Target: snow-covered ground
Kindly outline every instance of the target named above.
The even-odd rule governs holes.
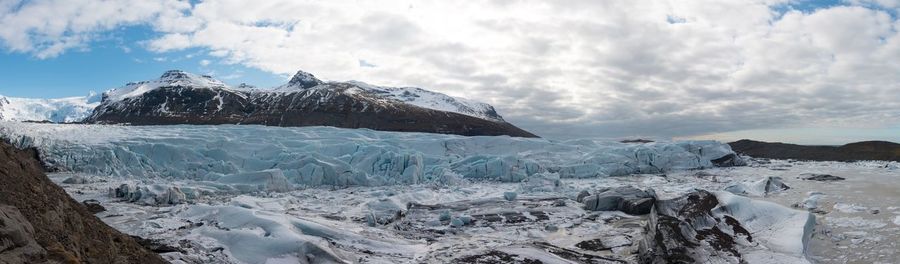
[[[706,182],[697,178],[692,171],[665,175],[647,174],[587,179],[563,179],[557,184],[549,184],[536,188],[534,183],[464,182],[447,185],[426,184],[336,188],[324,187],[305,188],[284,192],[258,192],[243,194],[211,194],[184,204],[146,205],[109,197],[108,190],[124,183],[161,184],[162,179],[128,180],[96,176],[85,176],[91,184],[60,184],[78,200],[97,199],[108,211],[97,214],[101,219],[119,230],[179,248],[182,252],[165,253],[164,257],[179,263],[303,263],[309,257],[323,263],[340,260],[352,263],[446,263],[493,251],[519,255],[549,263],[637,263],[637,247],[648,218],[614,211],[587,211],[575,198],[580,191],[615,186],[639,186],[656,190],[661,197],[672,198],[699,188],[713,189],[725,187],[726,182]],[[803,231],[808,220],[795,218],[804,215],[785,206],[755,204],[762,202],[720,192],[735,208],[743,208],[749,223],[758,222],[752,231],[757,244],[749,245],[745,257],[753,263],[805,263]],[[593,261],[579,262],[549,254],[553,250],[565,250],[591,257]],[[70,172],[50,175],[59,183],[73,176]],[[516,200],[508,201],[503,195],[508,192],[517,192]]]
[[[711,160],[732,154],[727,145],[708,141],[629,144],[588,140],[556,141],[502,137],[467,137],[418,133],[400,133],[318,127],[288,128],[253,126],[166,126],[144,127],[0,123],[0,134],[21,146],[36,146],[44,159],[63,172],[50,175],[77,200],[96,199],[108,210],[96,215],[117,229],[175,247],[162,255],[176,263],[443,263],[489,263],[498,259],[539,260],[545,263],[635,263],[648,218],[615,211],[589,211],[578,201],[583,190],[591,192],[608,187],[630,186],[653,191],[661,199],[672,199],[700,188],[713,192],[721,204],[713,213],[738,219],[752,238],[737,245],[744,260],[753,263],[807,263],[808,259],[830,263],[887,262],[897,258],[898,224],[898,164],[881,162],[843,163],[817,162],[752,162],[748,167],[715,168]],[[845,181],[821,182],[798,179],[802,173],[822,173],[845,177]],[[815,221],[805,208],[790,208],[795,204],[814,207]],[[749,197],[729,194],[726,189]]]
[[[773,160],[760,164],[751,162],[753,166],[708,170],[709,174],[718,175],[718,180],[740,178],[757,179],[767,177],[780,177],[790,189],[773,193],[759,199],[771,201],[788,206],[796,205],[801,208],[805,205],[814,205],[809,210],[816,213],[818,226],[809,246],[810,258],[818,263],[895,263],[900,257],[900,197],[900,165],[896,162],[883,162],[875,161],[848,163],[838,162],[808,162]],[[819,181],[803,180],[800,175],[805,173],[826,174],[841,177],[847,179],[839,181]]]

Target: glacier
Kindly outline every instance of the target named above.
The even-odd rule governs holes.
[[[243,125],[195,126],[188,125],[166,126],[113,126],[70,124],[64,125],[3,122],[0,126],[0,135],[19,147],[36,147],[47,166],[62,171],[131,178],[164,178],[218,182],[231,185],[248,182],[265,189],[282,190],[287,187],[277,187],[272,183],[286,181],[296,186],[372,186],[437,182],[455,179],[478,181],[518,182],[538,173],[556,173],[562,178],[588,178],[653,173],[714,167],[713,160],[734,154],[728,145],[713,141],[687,141],[635,144],[589,140],[558,141],[542,139],[504,137],[469,137],[439,134],[384,132],[362,129],[344,129],[328,127],[309,127],[289,128]]]
[[[83,96],[52,99],[39,99],[27,98],[7,97],[0,95],[0,120],[11,121],[48,121],[56,123],[62,123],[77,122],[81,121],[90,115],[95,107],[100,103],[101,95],[91,92],[88,96]]]
[[[730,160],[729,166],[746,161],[724,144],[713,141],[688,141],[628,143],[586,139],[560,140],[505,137],[470,137],[440,134],[387,132],[327,127],[273,127],[250,125],[217,125],[133,126],[0,122],[0,137],[19,147],[35,147],[55,180],[77,200],[96,200],[108,210],[97,215],[105,222],[126,233],[147,238],[181,250],[162,254],[174,263],[442,263],[502,255],[567,264],[572,257],[621,263],[636,262],[647,216],[620,212],[586,210],[578,197],[584,192],[597,193],[603,189],[632,186],[652,191],[660,199],[672,198],[699,189],[713,190],[732,215],[753,233],[755,243],[735,247],[751,263],[773,263],[774,258],[806,264],[805,253],[814,219],[807,213],[718,191],[733,185],[760,181],[758,174],[723,175],[750,167],[717,167],[717,160]],[[607,245],[609,252],[589,249],[592,242]],[[711,181],[707,174],[721,175]]]

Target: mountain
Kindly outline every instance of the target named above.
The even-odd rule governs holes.
[[[88,96],[51,99],[42,99],[20,98],[8,97],[0,96],[0,120],[13,121],[47,121],[58,123],[78,122],[90,115],[94,108],[100,104],[100,95],[92,93]]]
[[[19,150],[4,142],[0,142],[0,263],[166,263],[160,256],[142,247],[131,237],[108,226],[88,211],[86,207],[71,198],[63,189],[52,182],[43,172],[35,149]]]
[[[900,144],[891,142],[881,141],[868,141],[852,143],[840,146],[810,146],[780,143],[773,143],[756,141],[744,139],[739,141],[728,143],[735,152],[759,158],[784,159],[810,160],[819,161],[841,161],[874,160],[900,161]]]
[[[504,121],[490,105],[465,100],[418,88],[401,88],[376,86],[354,81],[346,82],[324,82],[309,73],[300,71],[286,84],[271,90],[233,88],[210,77],[175,70],[164,73],[159,79],[128,84],[124,87],[108,91],[103,94],[101,103],[84,122],[91,123],[149,125],[182,124],[254,124],[274,126],[330,126],[346,128],[366,128],[375,130],[456,134],[469,136],[488,135],[505,135],[521,137],[537,137],[532,134]]]

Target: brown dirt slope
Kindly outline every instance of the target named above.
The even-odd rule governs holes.
[[[0,142],[0,263],[140,263],[145,264],[166,263],[160,256],[142,247],[130,237],[108,226],[86,210],[84,206],[74,200],[60,187],[55,184],[44,174],[35,150],[19,150],[4,142]]]

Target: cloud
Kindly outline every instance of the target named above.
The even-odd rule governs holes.
[[[52,58],[72,48],[85,47],[96,34],[123,26],[147,23],[149,21],[156,21],[158,25],[163,21],[167,21],[190,8],[190,3],[173,0],[143,0],[139,1],[117,0],[102,1],[84,0],[46,0],[40,1],[4,0],[0,5],[0,43],[10,51],[31,53],[40,58]]]
[[[785,9],[790,0],[601,1],[583,0],[548,1],[526,0],[504,1],[266,1],[262,3],[210,0],[190,5],[183,2],[149,1],[140,14],[83,17],[85,2],[69,1],[54,3],[66,10],[51,26],[23,20],[20,10],[5,5],[0,25],[21,25],[11,29],[0,29],[0,36],[10,50],[50,56],[87,43],[93,35],[119,26],[145,22],[160,35],[141,43],[149,50],[161,53],[198,47],[225,64],[239,64],[286,76],[301,68],[329,80],[360,80],[383,85],[417,86],[493,104],[507,120],[544,136],[683,136],[751,129],[815,126],[869,127],[900,124],[900,24],[895,15],[898,2],[886,0],[851,0],[841,5],[810,10]],[[6,21],[15,16],[19,24]],[[51,4],[30,4],[46,8]]]

